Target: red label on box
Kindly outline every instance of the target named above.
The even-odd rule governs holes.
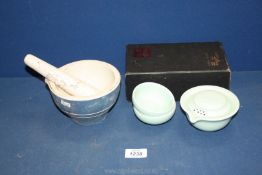
[[[147,47],[137,47],[139,48],[135,48],[133,54],[134,57],[137,58],[150,58],[151,56],[151,49]]]

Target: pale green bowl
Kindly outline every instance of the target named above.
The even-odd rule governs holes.
[[[135,88],[132,95],[132,99],[134,111],[137,117],[142,121],[148,124],[156,125],[157,124],[161,124],[171,119],[175,112],[176,106],[175,98],[174,97],[170,90],[160,84],[151,82],[146,82],[138,85]]]
[[[239,109],[240,103],[236,95],[232,92],[224,88],[216,86],[210,85],[204,85],[200,86],[197,86],[190,89],[183,93],[181,97],[180,102],[181,107],[186,113],[187,118],[193,126],[201,130],[206,131],[216,131],[224,128],[228,124]]]

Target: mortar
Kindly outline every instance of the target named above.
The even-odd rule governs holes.
[[[75,122],[82,125],[87,125],[99,122],[105,119],[107,113],[112,107],[115,103],[117,99],[119,93],[120,87],[120,79],[121,79],[119,71],[113,66],[107,63],[101,61],[93,60],[81,60],[67,64],[59,68],[60,71],[72,77],[77,77],[77,79],[83,82],[88,82],[88,84],[93,86],[97,91],[96,93],[90,96],[86,97],[78,96],[80,97],[73,96],[66,93],[53,82],[47,79],[46,78],[46,82],[49,88],[54,102],[59,109],[64,113],[70,117]]]
[[[119,94],[121,77],[119,71],[113,66],[105,62],[94,60],[83,60],[70,63],[63,66],[58,69],[54,66],[33,55],[29,54],[24,57],[24,63],[45,77],[45,81],[49,88],[54,102],[58,108],[75,122],[82,125],[87,125],[104,120],[107,113],[112,107],[115,104]]]

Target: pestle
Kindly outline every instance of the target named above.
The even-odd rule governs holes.
[[[43,76],[48,80],[52,82],[67,93],[73,96],[91,96],[97,93],[98,90],[81,81],[74,78],[60,71],[54,66],[42,60],[31,54],[27,54],[24,59],[25,64]]]

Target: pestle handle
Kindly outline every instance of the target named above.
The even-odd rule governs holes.
[[[90,96],[95,94],[97,90],[89,86],[81,81],[75,79],[64,73],[60,71],[54,66],[42,60],[31,54],[29,54],[25,56],[24,61],[26,65],[33,69],[40,74],[50,81],[54,83],[66,92],[71,95],[76,96]]]
[[[46,62],[35,56],[31,54],[27,54],[24,59],[25,64],[40,74],[44,77],[47,77],[48,74],[50,74],[50,72],[55,72],[57,73],[58,71],[56,67]]]

